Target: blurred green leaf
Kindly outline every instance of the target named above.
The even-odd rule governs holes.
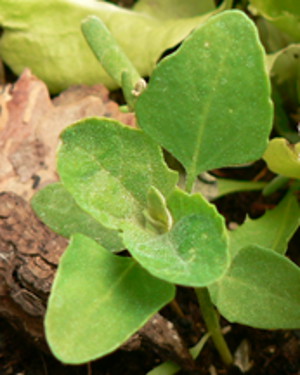
[[[3,31],[0,41],[0,56],[7,65],[18,75],[28,66],[33,73],[46,82],[51,92],[56,93],[75,84],[89,84],[102,83],[111,88],[117,88],[117,83],[109,77],[95,57],[84,39],[80,28],[82,20],[91,15],[98,16],[105,24],[138,71],[140,75],[145,76],[150,75],[155,66],[157,61],[164,51],[177,45],[198,25],[211,15],[224,9],[223,7],[213,11],[209,14],[199,16],[198,7],[192,17],[164,21],[148,14],[126,9],[104,2],[93,0],[50,0],[46,1],[32,0],[0,0],[0,25]],[[177,7],[181,5],[178,1],[172,8],[174,13],[178,13]],[[187,5],[194,0],[186,0]]]
[[[144,13],[154,17],[158,19],[164,20],[185,18],[192,17],[199,15],[215,10],[215,2],[212,0],[184,0],[186,1],[178,0],[140,0],[134,5],[133,9],[138,12]]]
[[[283,138],[273,138],[269,143],[268,147],[263,156],[263,158],[266,162],[269,169],[273,172],[287,177],[299,179],[300,177],[300,142],[295,144],[289,144],[287,140]]]
[[[295,42],[300,42],[300,2],[296,0],[256,0],[250,0],[251,5],[255,8],[255,10],[269,21],[282,30],[288,34],[293,38]]]
[[[271,77],[274,77],[277,83],[280,84],[285,81],[290,79],[299,80],[300,78],[300,44],[292,44],[287,47],[273,54],[267,55],[267,64],[269,72]]]

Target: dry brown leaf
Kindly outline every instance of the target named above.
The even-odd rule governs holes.
[[[0,191],[11,191],[21,196],[28,201],[37,189],[57,180],[56,165],[56,152],[59,142],[59,135],[64,128],[81,119],[92,116],[107,117],[114,118],[128,125],[135,126],[135,115],[120,113],[118,104],[110,100],[108,90],[102,85],[72,87],[51,101],[46,85],[26,69],[15,85],[4,86],[0,95]]]

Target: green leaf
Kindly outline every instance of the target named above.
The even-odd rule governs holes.
[[[165,21],[171,19],[176,19],[192,17],[198,15],[211,11],[215,9],[215,4],[213,0],[184,0],[186,1],[178,0],[156,0],[155,2],[152,0],[139,0],[133,8],[135,11],[145,13],[154,17]]]
[[[292,193],[288,193],[284,199],[272,210],[267,211],[261,218],[254,220],[247,218],[245,222],[237,229],[229,233],[231,255],[234,256],[241,249],[252,244],[271,249],[283,255],[287,251],[288,242],[299,226],[300,218],[300,209],[296,198]]]
[[[288,34],[283,32],[277,27],[272,23],[262,17],[258,17],[254,20],[259,33],[261,41],[267,53],[272,53],[284,48],[294,41]],[[250,5],[250,11],[254,9]]]
[[[143,212],[151,228],[158,231],[159,233],[163,233],[169,231],[172,225],[172,217],[166,205],[166,201],[163,195],[159,191],[153,187],[151,187],[148,193],[147,200],[147,209]]]
[[[250,0],[250,2],[254,8],[256,13],[260,14],[270,22],[289,35],[294,38],[294,41],[300,41],[300,5],[299,1],[291,0]]]
[[[283,138],[273,138],[269,143],[268,147],[263,156],[263,158],[266,162],[270,170],[275,173],[280,174],[287,177],[299,179],[300,177],[300,157],[299,159],[300,151],[300,142],[295,144],[289,144],[287,140]]]
[[[299,59],[300,55],[300,44],[292,44],[287,47],[273,54],[267,55],[267,64],[271,77],[274,77],[277,83],[281,84],[285,81],[292,79],[296,80],[300,78],[300,63]]]
[[[252,245],[245,248],[238,252],[232,261],[231,265],[225,276],[217,283],[209,287],[209,290],[213,301],[222,315],[229,321],[264,329],[295,329],[300,327],[300,268],[287,258],[271,250]]]
[[[65,189],[61,183],[57,183],[49,185],[35,194],[31,202],[33,208],[41,220],[49,226],[53,230],[63,236],[69,238],[72,234],[79,233],[84,234],[93,239],[108,250],[116,252],[124,249],[124,245],[118,232],[104,227],[90,215],[85,212],[78,206],[70,193]]]
[[[107,119],[90,118],[79,122],[73,126],[69,127],[62,135],[63,144],[59,153],[58,170],[64,185],[74,198],[78,205],[105,226],[114,229],[121,229],[124,223],[130,221],[143,225],[145,219],[142,211],[147,207],[147,197],[149,189],[152,185],[166,197],[173,189],[177,180],[177,173],[168,169],[163,159],[161,149],[141,131],[123,125],[119,122]]]
[[[64,363],[79,364],[87,362],[108,354],[117,348],[149,320],[152,315],[174,298],[175,292],[174,286],[154,278],[139,266],[133,259],[121,257],[112,254],[87,237],[77,233],[72,240],[68,248],[62,257],[53,285],[48,305],[45,324],[47,341],[54,355]]]
[[[220,167],[249,162],[259,158],[265,149],[272,122],[272,105],[270,99],[270,86],[266,72],[263,51],[254,24],[240,11],[227,11],[211,18],[191,35],[173,55],[164,59],[158,66],[151,77],[148,87],[137,100],[136,109],[139,124],[141,128],[176,157],[185,167],[191,181],[201,172]]]
[[[29,67],[33,73],[45,82],[53,93],[59,92],[75,84],[89,84],[102,83],[110,88],[116,88],[116,83],[103,69],[90,49],[83,36],[80,27],[82,20],[91,15],[99,17],[105,24],[142,77],[150,75],[160,57],[164,51],[177,45],[200,23],[211,15],[222,10],[222,8],[213,11],[209,14],[185,18],[171,20],[167,21],[158,19],[150,15],[122,8],[102,1],[88,0],[57,0],[53,1],[25,0],[0,0],[0,25],[3,30],[0,42],[0,57],[17,75],[21,74],[25,67]]]
[[[214,206],[210,204],[199,194],[189,195],[179,190],[175,190],[167,201],[169,209],[173,217],[174,225],[170,231],[164,234],[160,235],[129,225],[124,229],[124,243],[135,259],[154,276],[170,282],[187,286],[201,287],[210,284],[222,276],[228,266],[229,260],[226,230],[223,217],[217,212]]]

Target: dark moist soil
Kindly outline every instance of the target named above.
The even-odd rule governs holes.
[[[105,358],[83,366],[64,366],[50,356],[38,350],[23,337],[11,328],[4,320],[0,320],[0,375],[80,375],[84,374],[105,375],[144,375],[159,363],[161,359],[150,350],[146,351],[126,352],[120,350]],[[300,331],[264,331],[236,325],[230,325],[230,332],[226,334],[226,338],[233,352],[244,339],[250,344],[250,355],[249,360],[253,364],[247,375],[300,375],[300,349],[299,345]],[[197,366],[194,372],[180,371],[178,375],[214,375],[219,374],[238,375],[243,373],[236,366],[226,371],[220,361],[213,347],[209,341],[206,345],[197,362]],[[196,342],[199,337],[199,333],[204,331],[203,325],[199,319],[194,320],[193,311],[190,311],[185,321],[177,322],[181,334],[192,344]],[[187,289],[179,289],[178,300],[194,300],[189,298],[192,292]],[[193,303],[189,302],[189,309]],[[198,315],[195,309],[194,315]]]

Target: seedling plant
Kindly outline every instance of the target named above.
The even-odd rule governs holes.
[[[199,26],[176,51],[161,61],[146,84],[100,19],[91,16],[83,22],[83,33],[98,58],[111,77],[122,86],[128,109],[136,113],[138,128],[131,128],[108,118],[87,118],[69,127],[61,134],[62,144],[58,153],[58,168],[60,182],[46,187],[34,197],[32,204],[39,216],[54,230],[72,239],[60,262],[49,300],[45,323],[47,341],[55,356],[65,363],[78,364],[96,359],[117,349],[163,307],[175,298],[176,285],[194,287],[209,333],[224,363],[230,365],[233,358],[221,332],[217,310],[229,321],[265,329],[291,329],[300,327],[300,268],[285,256],[288,241],[298,227],[299,207],[292,188],[276,208],[256,220],[249,219],[235,231],[228,231],[223,217],[197,188],[197,176],[214,169],[250,163],[264,156],[273,122],[273,109],[264,52],[252,21],[241,11],[230,10],[211,17]],[[185,172],[172,170],[164,158],[163,150],[181,163]],[[132,257],[117,255],[126,248]]]

